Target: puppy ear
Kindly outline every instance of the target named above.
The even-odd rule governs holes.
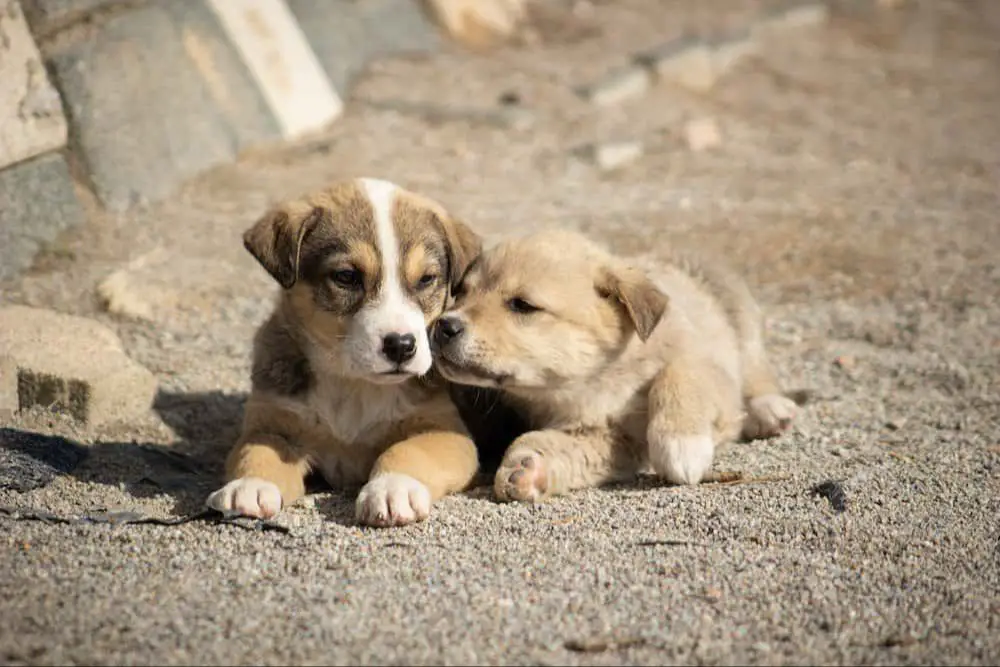
[[[268,212],[243,234],[244,246],[283,288],[288,289],[295,285],[298,279],[300,254],[304,240],[319,222],[330,215],[329,211],[320,207],[315,207],[302,214],[279,209]]]
[[[605,269],[599,281],[598,290],[604,297],[615,301],[623,306],[640,339],[645,342],[650,336],[665,314],[669,299],[655,284],[649,277],[637,269],[627,267],[616,269]]]
[[[438,218],[445,235],[448,248],[449,269],[448,280],[450,291],[454,292],[466,271],[482,251],[482,240],[472,229],[462,222],[448,216]]]

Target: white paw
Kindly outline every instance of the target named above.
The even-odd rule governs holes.
[[[368,525],[382,527],[405,525],[426,519],[429,515],[431,506],[431,495],[427,487],[416,479],[402,473],[386,473],[370,480],[360,491],[356,504],[356,515],[359,522]]]
[[[675,484],[698,484],[713,464],[714,444],[711,435],[695,435],[664,438],[655,443],[650,442],[650,461],[656,473]]]
[[[790,398],[777,394],[771,394],[757,397],[750,400],[747,409],[747,414],[743,427],[743,437],[747,439],[767,438],[777,436],[789,428],[797,411],[797,405]]]
[[[228,515],[240,515],[257,518],[270,518],[276,515],[282,507],[282,499],[278,487],[273,483],[266,480],[254,477],[245,477],[230,482],[210,495],[205,502],[207,506]]]

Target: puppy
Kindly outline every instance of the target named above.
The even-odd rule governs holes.
[[[334,487],[366,483],[356,500],[358,520],[371,525],[400,525],[427,518],[433,500],[464,488],[477,472],[477,452],[450,397],[447,384],[433,373],[427,327],[444,311],[453,287],[480,250],[480,238],[436,203],[382,180],[362,179],[342,183],[271,210],[243,234],[245,247],[283,288],[272,315],[257,332],[254,343],[251,393],[247,401],[241,435],[225,464],[228,483],[206,499],[209,506],[227,513],[269,518],[304,495],[306,476],[315,470]]]
[[[495,491],[500,500],[535,501],[576,489],[629,478],[651,466],[655,472],[676,484],[697,484],[710,469],[716,448],[742,433],[749,438],[774,436],[790,425],[797,405],[781,393],[762,344],[762,316],[745,283],[726,272],[679,258],[667,264],[660,284],[580,235],[566,231],[545,231],[501,244],[483,253],[471,266],[456,295],[455,306],[436,322],[433,337],[437,366],[445,377],[457,383],[497,388],[533,429],[517,438],[506,451],[495,478]]]

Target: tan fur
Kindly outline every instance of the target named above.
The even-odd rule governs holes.
[[[336,487],[367,484],[359,496],[358,519],[373,525],[396,525],[425,518],[430,502],[467,486],[478,470],[477,452],[443,382],[434,372],[392,383],[378,382],[345,369],[342,354],[357,311],[389,289],[377,283],[390,267],[384,266],[386,248],[380,248],[374,217],[376,209],[359,183],[352,180],[280,205],[259,220],[244,236],[245,246],[284,288],[270,319],[259,328],[254,341],[253,388],[246,405],[242,432],[226,463],[227,486],[211,495],[208,502],[219,510],[268,517],[302,497],[305,477],[315,471]],[[398,188],[391,207],[391,223],[396,239],[400,288],[423,314],[425,328],[440,315],[448,301],[451,287],[479,251],[479,238],[436,203]],[[359,285],[346,288],[329,285],[330,276],[344,270],[360,271]],[[420,286],[421,277],[439,277]]]
[[[763,349],[761,312],[743,281],[719,268],[680,257],[663,267],[655,282],[642,270],[612,255],[580,235],[565,231],[546,231],[503,243],[484,253],[469,272],[455,306],[439,320],[435,336],[438,366],[446,377],[459,383],[499,387],[528,417],[533,429],[511,444],[494,482],[498,497],[509,500],[536,500],[575,489],[631,477],[648,465],[674,483],[698,483],[710,468],[716,448],[743,433],[751,437],[769,437],[787,427],[795,410],[792,401],[782,396]],[[461,327],[461,333],[445,335],[446,323]]]

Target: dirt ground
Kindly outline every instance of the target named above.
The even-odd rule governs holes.
[[[599,1],[571,22],[545,22],[536,43],[512,46],[489,58],[454,53],[377,63],[354,92],[345,116],[328,135],[254,154],[192,183],[169,202],[119,216],[98,215],[91,226],[64,239],[20,283],[3,287],[2,300],[92,316],[115,327],[130,354],[157,374],[161,388],[152,413],[141,422],[91,430],[43,413],[20,414],[0,427],[66,436],[89,445],[92,454],[76,471],[32,492],[0,491],[0,506],[70,515],[123,508],[166,518],[195,510],[213,487],[248,389],[249,338],[270,307],[275,287],[242,248],[239,235],[270,202],[346,176],[369,175],[394,180],[439,199],[489,238],[555,224],[584,230],[619,251],[654,260],[673,243],[723,257],[746,274],[769,314],[767,338],[786,386],[815,394],[791,433],[773,441],[735,445],[719,456],[717,467],[758,481],[679,488],[648,481],[583,492],[539,506],[498,505],[484,488],[444,500],[422,526],[378,531],[353,526],[351,492],[321,492],[279,517],[288,534],[200,522],[174,526],[61,525],[0,518],[0,664],[442,664],[496,663],[573,664],[997,664],[1000,649],[1000,4],[989,0],[927,0],[896,11],[845,0],[828,25],[775,38],[706,95],[657,84],[645,98],[602,110],[580,100],[573,89],[684,29],[740,25],[753,6],[748,1]],[[387,109],[399,102],[490,106],[512,91],[535,116],[530,129],[511,129]],[[99,280],[128,264],[129,285],[152,306],[151,322],[103,314],[94,293]],[[574,155],[588,142],[635,137],[645,140],[648,154],[620,172],[603,174]],[[685,120],[715,118],[724,138],[714,150],[691,152],[678,131]],[[204,466],[176,482],[135,444],[188,454]],[[843,513],[809,490],[833,479],[847,496]]]

